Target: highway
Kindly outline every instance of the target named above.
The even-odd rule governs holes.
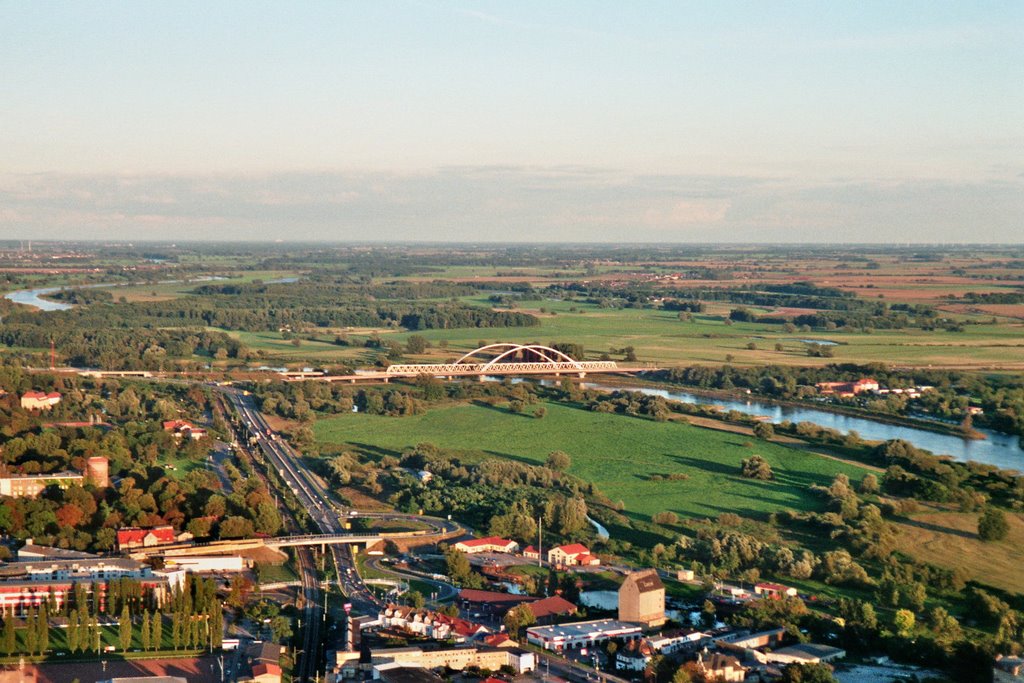
[[[255,408],[250,398],[236,391],[223,392],[235,408],[246,431],[256,439],[257,445],[296,495],[301,505],[307,510],[321,533],[331,533],[339,531],[340,524],[332,524],[327,520],[323,508],[324,498],[318,496],[294,463],[288,448],[269,428],[262,416]],[[323,610],[319,575],[316,569],[314,554],[310,548],[302,547],[296,549],[296,556],[301,583],[301,607],[303,611],[301,627],[302,638],[301,655],[296,665],[294,675],[302,683],[316,678],[321,658],[319,651],[322,639],[319,634],[325,618]]]
[[[350,512],[337,510],[330,497],[316,479],[310,476],[300,464],[299,455],[268,424],[251,397],[236,389],[224,387],[220,390],[235,408],[245,433],[254,438],[258,446],[310,516],[319,534],[342,534],[346,532],[340,515]],[[297,551],[304,609],[302,655],[294,673],[302,683],[315,678],[322,658],[318,648],[323,644],[320,632],[325,616],[323,609],[324,600],[320,590],[321,578],[316,570],[313,549],[301,546]],[[375,615],[381,604],[358,575],[348,548],[328,544],[325,557],[334,565],[339,587],[357,613]],[[361,512],[360,516],[388,520],[416,520],[433,526],[435,531],[425,534],[418,532],[419,536],[439,538],[448,534],[464,531],[458,524],[445,520],[393,513],[370,515]]]

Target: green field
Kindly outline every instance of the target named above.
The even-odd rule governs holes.
[[[1017,323],[970,325],[962,332],[907,330],[880,330],[870,334],[849,331],[785,332],[781,325],[758,323],[726,324],[722,319],[729,306],[708,314],[695,315],[692,321],[680,321],[676,312],[648,309],[604,309],[595,305],[561,301],[531,302],[518,310],[538,315],[542,324],[536,327],[435,329],[407,332],[383,327],[376,331],[384,338],[403,342],[412,334],[419,334],[435,344],[434,350],[415,359],[434,363],[453,358],[477,347],[480,341],[528,343],[575,342],[583,345],[591,359],[614,348],[634,346],[639,360],[667,365],[714,364],[729,362],[737,366],[776,364],[809,366],[838,362],[879,362],[938,367],[979,368],[1024,366],[1024,325]],[[326,332],[315,341],[303,340],[298,348],[275,332],[228,332],[251,348],[262,351],[266,358],[290,362],[308,361],[370,365],[380,352],[356,346],[342,347],[333,344],[334,332]],[[807,356],[803,338],[835,341],[834,358],[814,358]],[[465,297],[463,301],[478,306],[489,306],[486,297]],[[375,330],[351,330],[354,342]],[[435,348],[442,340],[448,344],[448,349]],[[775,351],[776,344],[782,344],[782,350]],[[758,348],[748,349],[750,342]]]
[[[571,473],[593,483],[613,500],[624,500],[627,513],[645,517],[667,509],[686,516],[705,517],[731,511],[748,517],[786,509],[817,509],[821,503],[806,490],[810,484],[826,484],[840,471],[859,481],[866,469],[776,444],[757,442],[747,447],[748,437],[674,422],[659,422],[610,414],[596,413],[556,403],[546,403],[548,414],[542,419],[513,414],[504,409],[483,405],[463,405],[436,409],[419,416],[398,418],[353,414],[319,420],[315,426],[316,437],[323,442],[346,444],[369,451],[399,452],[422,441],[458,451],[468,461],[493,455],[541,465],[552,450],[563,450],[572,457]],[[765,482],[738,477],[740,461],[756,452],[770,461],[777,479]],[[688,479],[680,481],[651,481],[651,475],[686,474]]]

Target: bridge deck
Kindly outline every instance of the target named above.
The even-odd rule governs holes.
[[[555,368],[548,364],[515,363],[511,364],[496,364],[484,369],[463,365],[438,365],[430,364],[416,365],[406,364],[389,367],[387,371],[366,371],[350,375],[324,375],[310,379],[329,382],[385,381],[402,378],[414,378],[424,374],[436,377],[474,377],[512,375],[572,375],[624,373],[628,374],[658,370],[653,366],[619,366],[603,369],[588,367]],[[308,381],[287,377],[285,381]]]

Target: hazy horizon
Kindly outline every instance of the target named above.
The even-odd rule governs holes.
[[[823,5],[815,3],[539,3],[396,0],[377,3],[182,2],[178,3],[0,3],[6,38],[0,49],[8,96],[0,102],[0,239],[211,241],[358,241],[626,243],[1018,244],[1024,237],[1024,6],[1014,2]]]

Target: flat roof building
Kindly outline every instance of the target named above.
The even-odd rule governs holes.
[[[808,643],[800,643],[775,650],[767,655],[767,661],[777,663],[799,663],[803,664],[818,663],[826,663],[844,658],[846,654],[845,650],[827,645]]]
[[[593,646],[614,638],[629,640],[641,637],[642,627],[634,623],[628,623],[611,619],[596,620],[563,624],[551,626],[540,626],[528,628],[526,632],[528,642],[544,649],[559,651]]]

